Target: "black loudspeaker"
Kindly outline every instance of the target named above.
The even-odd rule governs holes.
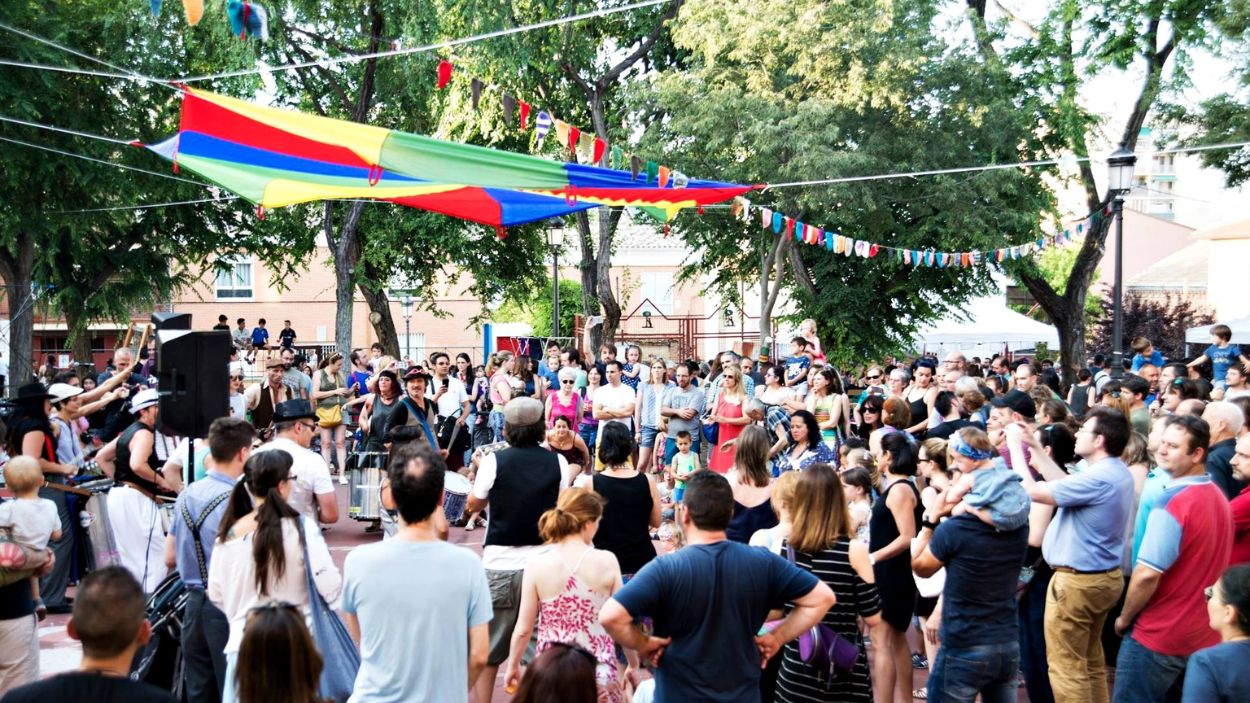
[[[229,351],[231,343],[230,333],[225,331],[193,331],[178,329],[157,330],[157,374],[160,403],[159,425],[164,433],[197,438],[205,437],[213,420],[229,414]]]
[[[151,323],[157,331],[162,330],[191,330],[191,316],[189,313],[157,312],[151,313]]]

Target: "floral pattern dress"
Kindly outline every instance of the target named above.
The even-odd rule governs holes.
[[[554,597],[540,600],[537,633],[537,651],[541,653],[556,643],[574,644],[585,649],[597,659],[596,676],[599,703],[620,703],[625,699],[617,662],[614,641],[599,622],[598,613],[609,597],[593,590],[576,576],[580,560],[571,570],[563,591]]]

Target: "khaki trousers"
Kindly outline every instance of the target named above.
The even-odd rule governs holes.
[[[35,615],[31,615],[0,621],[0,697],[12,689],[38,680],[40,662],[37,621]]]
[[[1124,587],[1122,570],[1097,574],[1078,574],[1057,570],[1051,580],[1047,594],[1045,617],[1045,636],[1049,666],[1049,676],[1056,703],[1108,703],[1109,694],[1101,635],[1108,614],[1117,602]]]

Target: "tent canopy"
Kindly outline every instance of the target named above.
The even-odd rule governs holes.
[[[1232,341],[1242,343],[1250,343],[1250,317],[1225,323],[1232,329]],[[1185,340],[1187,344],[1206,344],[1210,342],[1211,336],[1210,331],[1214,324],[1187,329]]]
[[[997,345],[1000,350],[1004,344],[1013,349],[1031,348],[1043,342],[1054,349],[1059,345],[1058,332],[1053,326],[1041,323],[1011,310],[997,297],[978,298],[939,321],[921,328],[914,337],[914,346],[918,349],[933,347],[942,347],[961,350],[981,345]]]

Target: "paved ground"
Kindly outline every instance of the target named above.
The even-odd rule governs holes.
[[[80,646],[64,632],[68,615],[50,616],[40,626],[41,673],[46,676],[77,667],[80,655]],[[347,487],[338,486],[338,498],[340,514],[344,517],[325,534],[330,551],[340,569],[348,552],[356,546],[380,540],[380,534],[365,534],[365,524],[347,519]],[[485,531],[481,529],[470,532],[457,528],[452,528],[449,541],[469,548],[480,554]],[[511,699],[503,690],[501,670],[493,699],[494,703],[505,703]],[[915,687],[923,687],[927,676],[927,671],[916,670]],[[1029,700],[1021,687],[1018,699],[1022,702]]]

